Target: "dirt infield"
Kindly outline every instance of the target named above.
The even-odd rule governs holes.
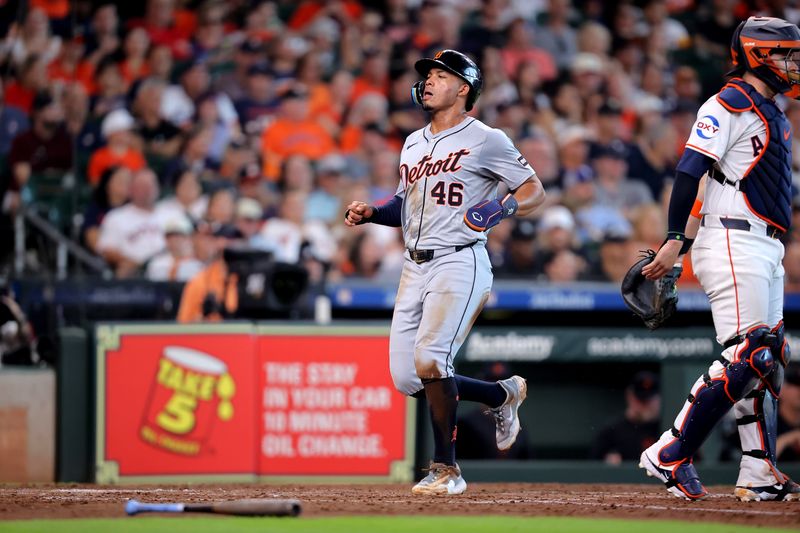
[[[123,517],[123,503],[131,497],[146,502],[202,502],[243,498],[296,498],[303,502],[303,516],[314,517],[341,515],[408,515],[415,514],[557,516],[596,516],[610,518],[666,519],[741,524],[760,526],[800,528],[800,502],[763,502],[744,504],[735,500],[728,487],[712,487],[710,498],[701,502],[686,502],[673,497],[656,485],[643,485],[511,484],[473,483],[464,495],[453,497],[420,497],[410,495],[410,485],[314,485],[310,486],[262,485],[186,485],[139,487],[83,485],[34,486],[0,486],[0,519]]]

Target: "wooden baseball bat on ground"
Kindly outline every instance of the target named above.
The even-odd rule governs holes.
[[[127,500],[125,510],[128,515],[133,515],[144,512],[171,512],[176,513],[189,512],[212,513],[245,516],[298,516],[301,511],[301,502],[294,499],[239,499],[241,500],[225,501],[198,504],[190,503],[146,503],[135,500]]]

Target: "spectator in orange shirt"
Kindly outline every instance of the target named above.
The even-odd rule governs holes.
[[[280,105],[279,116],[262,134],[262,149],[264,156],[264,175],[273,180],[278,178],[281,164],[283,159],[291,155],[298,154],[303,155],[315,161],[329,154],[335,150],[335,143],[330,134],[314,119],[309,116],[308,93],[304,86],[298,84],[285,93]]]
[[[533,45],[526,21],[522,18],[517,18],[509,24],[506,30],[507,44],[500,50],[506,75],[511,79],[515,80],[519,65],[526,61],[532,61],[537,65],[540,78],[546,81],[554,79],[558,73],[554,59],[548,52]]]
[[[209,241],[214,260],[204,269],[190,279],[184,287],[176,320],[181,323],[187,323],[204,321],[215,322],[221,321],[225,316],[235,313],[238,307],[238,292],[237,288],[238,276],[230,274],[222,256],[224,249],[233,242],[241,239],[241,233],[234,226],[221,226],[212,233],[201,237]]]
[[[18,77],[10,82],[5,89],[5,98],[4,100],[7,105],[17,107],[25,112],[30,115],[36,94],[47,90],[48,86],[46,63],[38,56],[34,55],[27,58],[21,67]]]
[[[82,59],[85,51],[85,46],[81,37],[77,37],[72,39],[66,40],[62,48],[60,56],[47,67],[47,77],[52,82],[59,82],[64,85],[77,81],[83,85],[88,92],[94,91],[94,79],[93,81],[94,68],[92,64]]]
[[[379,50],[368,50],[364,52],[363,64],[361,68],[361,73],[355,80],[350,99],[351,104],[357,102],[358,99],[366,94],[375,93],[385,96],[389,94],[389,77],[388,75],[389,63],[385,53]]]
[[[102,123],[101,130],[103,136],[106,140],[107,144],[93,153],[90,159],[87,173],[89,181],[92,185],[97,185],[104,170],[112,166],[122,166],[134,171],[140,170],[146,166],[146,162],[143,156],[135,144],[135,140],[131,131],[134,126],[134,119],[126,109],[116,109],[107,115]]]
[[[143,78],[149,75],[150,68],[147,62],[147,55],[150,45],[150,38],[146,31],[142,28],[134,28],[129,31],[125,37],[123,45],[123,51],[125,55],[125,59],[119,64],[120,72],[126,85],[129,86],[135,81]]]

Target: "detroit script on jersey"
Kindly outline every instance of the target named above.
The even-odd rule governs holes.
[[[484,200],[496,197],[499,182],[504,182],[512,191],[536,173],[503,131],[491,128],[474,118],[467,118],[456,126],[433,135],[430,130],[430,125],[409,135],[403,148],[399,167],[400,181],[396,195],[403,197],[402,227],[407,249],[439,249],[486,239],[486,232],[474,232],[463,223],[464,212],[471,206]]]

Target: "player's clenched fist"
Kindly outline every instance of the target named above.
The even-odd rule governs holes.
[[[352,201],[347,207],[345,214],[345,224],[349,226],[353,226],[365,223],[373,214],[373,208],[364,202],[358,201]]]
[[[502,202],[498,199],[486,200],[468,209],[464,216],[464,223],[474,231],[482,232],[498,224],[502,219],[513,215],[517,212],[518,205],[513,196],[509,194]]]

